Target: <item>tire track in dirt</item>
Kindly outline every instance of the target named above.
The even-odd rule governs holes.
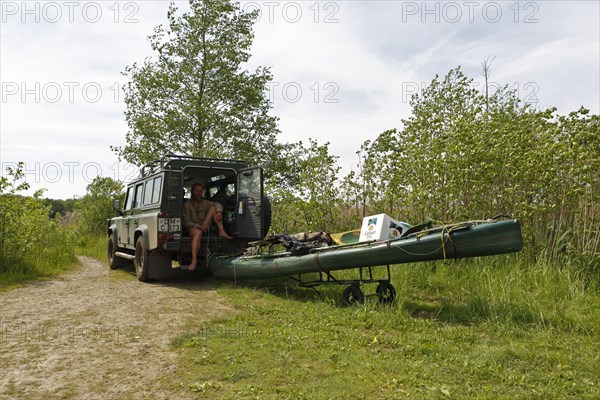
[[[81,266],[78,270],[47,281],[34,282],[0,294],[0,398],[132,399],[157,398],[193,398],[193,393],[184,385],[179,385],[177,355],[169,346],[171,339],[183,333],[191,321],[200,321],[228,314],[233,311],[216,292],[212,286],[197,279],[148,284],[139,283],[134,275],[110,271],[106,264],[88,257],[79,257]]]

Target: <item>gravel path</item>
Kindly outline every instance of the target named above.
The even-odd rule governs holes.
[[[139,283],[133,274],[108,270],[108,266],[92,258],[78,257],[82,268],[48,281],[33,282],[13,290],[0,292],[0,398],[52,399],[56,398],[75,399],[168,399],[193,397],[193,392],[183,385],[178,385],[177,353],[169,347],[170,340],[183,333],[191,321],[199,321],[227,314],[233,311],[215,291],[212,286],[198,279],[149,284]]]

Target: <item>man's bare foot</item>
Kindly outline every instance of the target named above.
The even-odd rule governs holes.
[[[227,239],[232,239],[234,238],[229,235],[224,231],[221,232],[219,232],[219,236]]]
[[[192,260],[190,264],[191,265],[181,266],[181,269],[184,270],[194,271],[196,268],[197,261],[196,260]]]

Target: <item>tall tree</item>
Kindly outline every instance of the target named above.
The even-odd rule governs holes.
[[[169,27],[158,25],[148,39],[157,57],[144,59],[142,66],[135,63],[122,73],[131,80],[124,86],[128,129],[125,146],[112,148],[120,157],[135,164],[143,164],[170,152],[197,156],[241,158],[253,162],[271,165],[281,149],[277,142],[277,118],[269,115],[270,106],[265,85],[272,79],[269,68],[258,67],[253,73],[244,68],[251,56],[250,49],[254,35],[252,27],[258,15],[257,11],[245,13],[237,3],[226,0],[190,0],[190,11],[179,15],[177,7],[172,3],[167,14]]]

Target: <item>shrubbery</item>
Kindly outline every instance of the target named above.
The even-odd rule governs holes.
[[[558,116],[555,109],[540,110],[521,103],[514,93],[505,88],[488,97],[474,88],[473,82],[458,68],[450,71],[444,79],[435,78],[422,93],[412,98],[412,115],[401,122],[401,128],[384,131],[376,140],[364,142],[357,154],[359,161],[354,170],[341,179],[338,175],[337,157],[330,155],[327,147],[311,141],[308,147],[299,146],[290,156],[291,186],[272,185],[270,189],[274,200],[274,230],[343,230],[357,228],[363,216],[385,212],[395,218],[415,224],[428,219],[443,221],[489,218],[501,213],[523,220],[527,257],[560,263],[571,262],[592,266],[600,265],[600,118],[583,108],[566,116]]]
[[[74,263],[74,252],[71,238],[67,231],[59,226],[58,222],[50,218],[50,207],[46,206],[41,199],[41,191],[36,192],[33,196],[25,196],[18,193],[29,188],[28,183],[20,183],[23,176],[23,164],[19,164],[16,169],[8,169],[7,177],[0,177],[0,281],[2,286],[41,276],[48,276],[65,269]]]

